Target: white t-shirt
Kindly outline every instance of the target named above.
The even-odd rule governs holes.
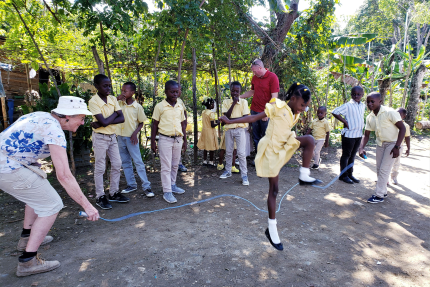
[[[34,112],[21,117],[14,123],[0,134],[0,173],[9,173],[18,168],[23,167],[17,160],[29,165],[36,163],[38,159],[50,157],[49,144],[59,145],[66,148],[67,144],[63,130],[61,128],[59,121],[54,118],[50,113],[44,112]]]

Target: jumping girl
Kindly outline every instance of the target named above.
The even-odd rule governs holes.
[[[270,119],[266,133],[259,143],[255,160],[256,172],[259,177],[267,177],[269,180],[269,192],[267,201],[269,214],[268,227],[264,233],[274,247],[278,250],[283,250],[283,246],[279,238],[276,225],[276,199],[278,192],[278,178],[281,168],[287,163],[298,148],[303,148],[302,158],[302,167],[300,168],[299,181],[300,185],[308,185],[321,184],[320,180],[310,177],[310,165],[315,144],[312,136],[306,136],[296,137],[294,132],[291,131],[292,127],[296,124],[299,119],[299,114],[305,110],[309,103],[311,98],[311,94],[308,87],[299,83],[295,83],[288,89],[286,99],[287,103],[278,99],[272,99],[270,103],[266,104],[265,111],[257,114],[237,119],[229,120],[226,116],[219,119],[227,124],[236,123],[251,123],[267,117],[271,118]]]
[[[197,146],[200,150],[204,150],[204,159],[203,164],[215,167],[216,165],[214,162],[214,152],[219,149],[218,138],[215,128],[217,126],[220,124],[219,121],[215,120],[215,114],[212,110],[214,107],[215,101],[211,98],[205,98],[201,104],[207,108],[202,113],[202,126],[203,124],[202,130]],[[209,151],[210,160],[207,163],[207,151]]]

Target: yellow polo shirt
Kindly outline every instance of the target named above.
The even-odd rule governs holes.
[[[244,99],[240,99],[233,109],[231,114],[231,118],[239,118],[250,114],[250,111],[248,106],[248,102]],[[222,108],[222,112],[223,114],[227,113],[231,106],[233,102],[233,99],[229,98],[231,99],[226,99],[223,101]],[[234,124],[228,124],[224,126],[225,130],[237,128],[246,128],[248,127],[248,123],[238,123]]]
[[[186,110],[186,108],[184,103],[179,97],[177,100],[177,104],[180,104],[183,108],[185,112]]]
[[[381,105],[377,116],[372,112],[367,116],[366,121],[366,125],[365,130],[371,131],[375,131],[377,144],[381,147],[383,142],[393,142],[397,141],[399,129],[394,124],[402,120],[400,114],[396,111],[391,108]]]
[[[330,127],[328,122],[326,118],[324,118],[321,120],[320,120],[317,118],[313,120],[310,125],[309,128],[312,129],[312,136],[313,136],[315,140],[321,140],[326,138],[327,131],[328,132],[330,132]]]
[[[94,116],[98,114],[102,114],[104,118],[108,118],[110,116],[115,112],[121,109],[116,98],[116,97],[109,95],[107,98],[107,104],[100,98],[98,94],[95,94],[89,101],[89,110],[93,115],[93,122],[97,122],[97,120]],[[97,129],[92,130],[98,133],[109,134],[115,134],[116,130],[116,124],[113,124],[106,127],[101,127]]]
[[[406,129],[405,138],[408,137],[410,137],[411,136],[410,131],[410,127],[407,123],[403,121],[404,124]]]
[[[166,100],[161,101],[163,102],[158,103],[155,107],[152,118],[159,121],[158,129],[159,133],[169,136],[183,136],[182,130],[181,123],[185,120],[184,109],[183,105],[182,105],[177,102],[173,108]]]
[[[119,104],[123,112],[125,121],[122,123],[116,125],[116,134],[120,136],[126,137],[130,137],[134,132],[139,124],[145,122],[147,119],[146,115],[145,115],[143,107],[135,100],[131,105],[126,105],[128,104],[120,99]]]

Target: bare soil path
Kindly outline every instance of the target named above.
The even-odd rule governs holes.
[[[0,286],[254,286],[430,286],[430,139],[412,140],[412,152],[408,158],[403,158],[398,186],[389,185],[389,196],[384,203],[371,205],[365,202],[375,188],[375,147],[368,148],[368,160],[356,160],[355,176],[363,181],[359,184],[350,185],[337,181],[326,190],[297,186],[287,195],[277,216],[278,228],[285,250],[281,253],[271,246],[264,234],[267,224],[267,216],[244,201],[230,197],[217,199],[200,204],[138,216],[114,223],[101,221],[92,223],[78,217],[79,206],[73,203],[55,179],[51,180],[64,199],[65,205],[51,231],[55,241],[39,250],[44,258],[60,260],[61,267],[52,272],[19,278],[15,275],[18,253],[15,249],[21,230],[24,205],[7,194],[0,192]],[[186,193],[178,196],[178,205],[223,194],[232,194],[246,198],[265,210],[268,180],[256,177],[254,168],[249,168],[250,187],[241,186],[239,174],[225,180],[218,179],[220,172],[207,167],[194,166],[179,175],[178,186],[186,188]],[[157,197],[148,200],[140,191],[129,194],[132,200],[127,204],[114,204],[113,210],[101,211],[101,217],[115,218],[136,212],[166,208],[171,206],[163,200],[159,173],[148,174]],[[327,183],[338,174],[339,147],[324,148],[321,169],[311,173]],[[297,182],[299,162],[296,155],[282,170],[280,176],[280,197]],[[81,171],[78,180],[88,195],[95,195],[91,170]],[[122,177],[121,188],[126,185]]]

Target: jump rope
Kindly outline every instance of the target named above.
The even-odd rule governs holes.
[[[192,202],[177,206],[169,207],[155,210],[132,213],[128,215],[113,219],[107,219],[100,217],[99,219],[109,222],[116,222],[124,220],[135,216],[163,211],[168,210],[180,208],[187,206],[190,206],[210,201],[216,199],[226,197],[230,197],[243,200],[248,203],[256,209],[261,212],[268,213],[268,211],[260,208],[247,199],[236,195],[228,194],[224,194],[201,200]],[[323,186],[311,185],[314,187],[321,189],[326,189],[330,186],[343,174],[350,168],[353,167],[354,163],[351,163],[341,171],[341,173],[327,184],[328,185]],[[282,197],[277,208],[276,213],[280,212],[282,202],[286,195],[300,183],[297,183],[289,189],[285,193]],[[89,217],[84,211],[80,211],[78,216]],[[364,155],[364,159],[368,159],[366,155]]]

